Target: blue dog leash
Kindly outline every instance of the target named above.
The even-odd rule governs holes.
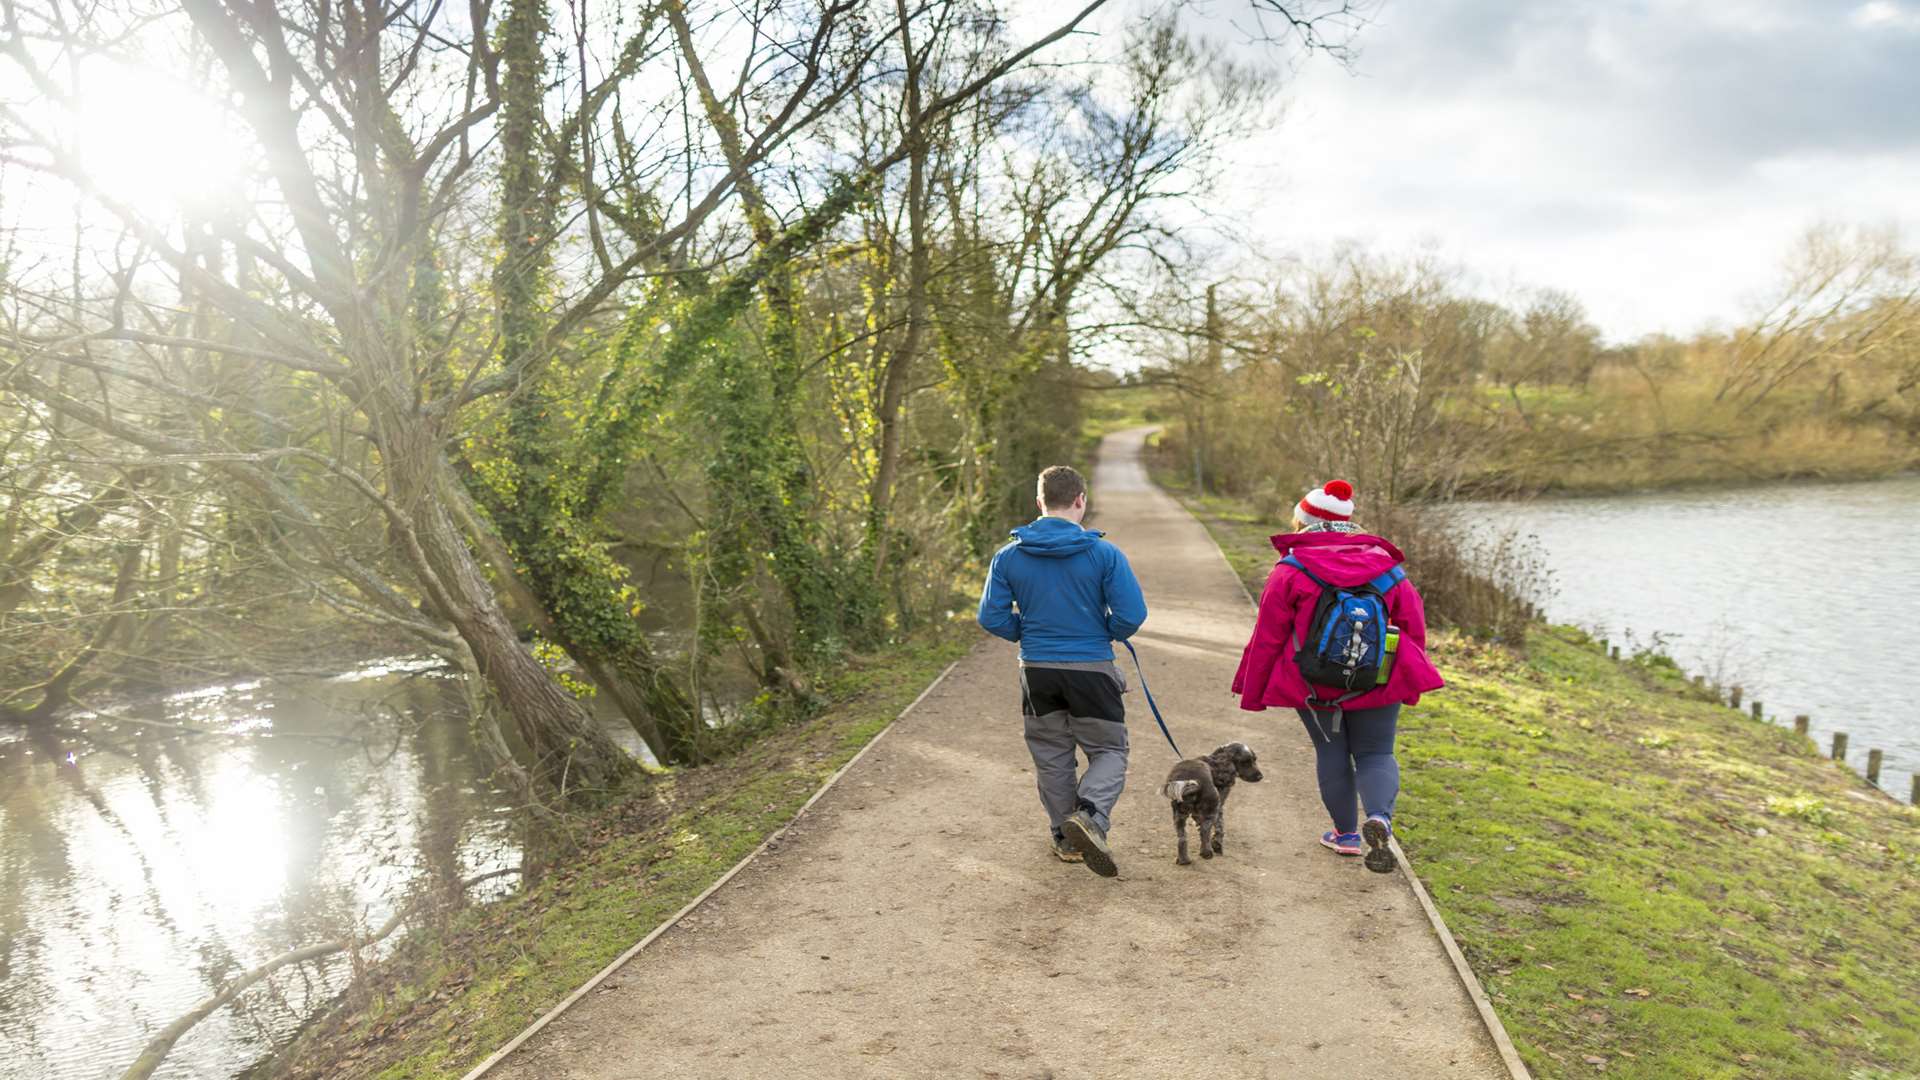
[[[1137,652],[1130,641],[1122,639],[1120,643],[1124,645],[1133,658],[1143,693],[1164,737],[1178,758],[1184,759],[1167,726],[1148,686]]]

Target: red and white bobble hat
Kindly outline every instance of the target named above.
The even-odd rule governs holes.
[[[1344,480],[1334,479],[1307,493],[1297,506],[1297,515],[1304,523],[1311,524],[1317,521],[1332,522],[1348,522],[1355,509],[1352,486]]]

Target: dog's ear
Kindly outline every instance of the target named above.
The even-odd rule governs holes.
[[[1178,780],[1167,783],[1163,789],[1163,793],[1170,801],[1179,802],[1198,789],[1199,785],[1198,781],[1190,780]]]

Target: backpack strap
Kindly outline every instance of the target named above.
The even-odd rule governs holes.
[[[1406,579],[1406,575],[1402,567],[1396,565],[1368,583],[1370,588],[1383,595]]]
[[[1295,568],[1316,584],[1323,588],[1333,587],[1305,567],[1303,563],[1294,556],[1290,554],[1280,560],[1281,564]]]
[[[1324,582],[1314,575],[1296,558],[1290,554],[1280,559],[1280,564],[1287,565],[1296,569],[1322,588],[1326,587]],[[1303,643],[1296,628],[1291,634],[1293,646],[1296,652],[1303,647]]]

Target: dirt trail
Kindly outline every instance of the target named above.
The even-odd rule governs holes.
[[[985,640],[780,841],[699,909],[493,1070],[489,1078],[1021,1078],[1489,1078],[1507,1075],[1403,876],[1376,876],[1313,843],[1326,823],[1313,784],[1311,749],[1292,713],[1240,713],[1227,690],[1251,619],[1243,592],[1201,525],[1147,480],[1139,460],[1144,430],[1108,436],[1091,489],[1098,527],[1127,552],[1145,589],[1151,616],[1136,640],[1155,694],[1189,755],[1241,738],[1261,752],[1266,782],[1235,788],[1225,857],[1176,868],[1168,809],[1156,792],[1173,759],[1137,690],[1128,696],[1132,767],[1111,835],[1122,877],[1110,881],[1051,858],[1020,725],[1012,646]]]

